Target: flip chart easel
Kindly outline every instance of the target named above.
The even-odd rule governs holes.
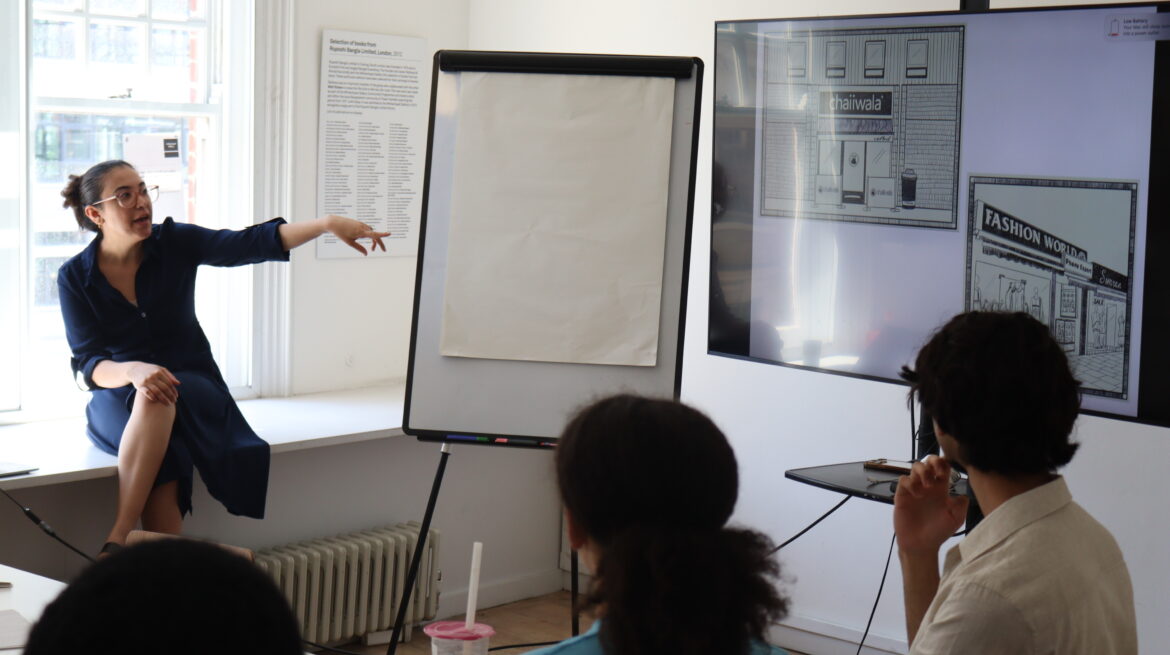
[[[402,632],[405,606],[416,580],[424,538],[428,532],[452,443],[551,449],[571,412],[597,396],[626,391],[661,397],[678,397],[680,384],[703,63],[698,58],[501,52],[437,51],[434,62],[419,249],[403,423],[403,431],[422,440],[442,442],[441,455],[420,531],[420,542],[412,560],[388,652],[393,655]],[[491,83],[496,75],[601,76],[596,82],[604,89],[607,78],[667,78],[674,82],[666,180],[655,190],[666,196],[656,354],[652,365],[619,365],[443,355],[440,348],[452,218],[452,199],[459,183],[474,178],[474,172],[461,168],[461,181],[454,178],[461,153],[456,146],[461,119],[466,130],[471,121],[461,110],[461,84],[464,74],[474,74],[478,83]],[[611,188],[594,188],[579,197],[565,198],[565,203],[592,203],[598,195],[616,192]],[[551,139],[535,150],[555,156],[559,140]],[[630,185],[646,184],[646,179],[628,179]],[[566,138],[582,138],[579,134],[565,134]],[[506,105],[492,110],[508,112]],[[565,129],[590,129],[587,125]]]

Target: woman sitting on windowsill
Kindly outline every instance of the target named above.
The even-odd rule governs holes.
[[[366,255],[357,239],[371,238],[371,248],[385,248],[382,238],[390,235],[348,218],[332,216],[290,224],[279,218],[241,230],[213,230],[168,219],[156,225],[152,220],[157,187],[148,187],[131,164],[114,159],[96,165],[80,176],[72,176],[62,194],[81,228],[97,232],[97,237],[80,253],[63,264],[58,275],[60,302],[78,383],[93,391],[87,408],[88,436],[97,447],[118,457],[119,488],[116,517],[102,552],[117,550],[140,519],[145,530],[179,534],[183,516],[191,510],[193,469],[198,469],[210,493],[233,514],[263,518],[269,466],[269,446],[248,427],[212,357],[210,345],[196,317],[194,296],[196,273],[199,265],[235,266],[266,261],[287,261],[290,250],[328,232]]]

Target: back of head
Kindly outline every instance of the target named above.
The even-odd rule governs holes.
[[[601,400],[578,413],[565,428],[556,453],[559,488],[568,513],[600,550],[596,584],[587,601],[603,612],[601,639],[609,655],[666,652],[676,655],[745,652],[751,639],[763,637],[768,625],[783,616],[788,606],[772,585],[779,571],[771,557],[771,544],[764,534],[725,528],[736,502],[738,477],[735,455],[721,431],[703,414],[677,402],[622,395]]]
[[[123,167],[134,168],[128,162],[121,160],[108,160],[91,166],[83,175],[70,175],[67,183],[61,194],[64,199],[63,207],[72,209],[76,221],[81,229],[100,233],[100,229],[85,213],[85,207],[103,200],[102,195],[103,187],[106,175],[112,170]]]
[[[1079,384],[1072,375],[1066,355],[1044,324],[1022,312],[970,312],[957,315],[935,333],[918,354],[914,370],[903,369],[903,376],[911,382],[923,406],[942,430],[960,443],[959,459],[979,470],[1007,475],[1052,472],[1070,461],[1078,446],[1068,441],[1079,410]]]
[[[301,655],[298,625],[286,602],[271,580],[253,563],[213,545],[185,539],[166,539],[136,545],[101,560],[87,569],[48,606],[29,636],[26,655],[62,655],[80,653],[131,655],[165,652],[174,655],[201,655],[213,652],[238,652],[259,655]]]

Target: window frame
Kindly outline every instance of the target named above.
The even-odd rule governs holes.
[[[0,421],[7,414],[20,413],[23,374],[26,359],[23,346],[27,339],[28,324],[27,317],[30,263],[27,244],[31,238],[28,228],[28,196],[30,177],[28,164],[30,153],[30,136],[25,128],[30,122],[28,101],[29,89],[29,79],[27,62],[31,59],[31,41],[27,36],[32,23],[27,0],[8,9],[15,11],[18,20],[5,24],[1,29],[8,29],[15,33],[18,87],[16,112],[17,120],[16,130],[17,154],[15,168],[17,179],[14,184],[16,188],[16,209],[17,215],[15,228],[16,258],[16,270],[15,314],[17,322],[14,345],[0,344],[0,347],[10,347],[11,353],[4,353],[4,359],[11,358],[16,379],[12,393],[16,409],[6,407],[8,401],[0,395]]]
[[[234,164],[219,166],[220,201],[206,214],[236,207],[235,212],[246,212],[241,224],[257,223],[271,216],[286,216],[291,203],[291,111],[293,15],[292,0],[253,1],[227,0],[212,2],[199,22],[208,45],[210,104],[134,101],[132,113],[122,99],[34,97],[31,83],[33,0],[20,0],[19,9],[19,71],[21,79],[19,183],[19,352],[16,368],[20,379],[25,381],[30,359],[24,352],[29,341],[34,225],[31,215],[31,195],[35,181],[35,118],[40,112],[55,111],[126,115],[143,113],[163,117],[201,117],[218,122],[217,157],[232,144],[231,157],[219,156],[220,161]],[[250,330],[240,341],[248,347],[247,384],[230,387],[236,399],[289,394],[290,382],[289,275],[287,266],[270,263],[250,267],[251,294],[244,303]],[[27,408],[25,385],[19,384],[20,409],[0,411],[0,425],[80,414],[85,402],[69,403],[65,411],[51,414]],[[151,24],[182,24],[172,19],[152,19],[153,8],[148,2],[142,22],[148,23],[146,51],[149,66]],[[88,13],[57,12],[82,18],[83,56],[88,56]],[[217,329],[205,322],[205,328],[214,342]],[[213,24],[223,31],[213,38]],[[222,67],[221,60],[241,61]]]

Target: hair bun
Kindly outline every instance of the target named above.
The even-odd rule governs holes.
[[[61,192],[62,197],[65,199],[62,206],[65,208],[78,207],[82,206],[80,197],[81,193],[81,185],[82,177],[71,173],[68,177],[68,181],[65,187]]]
[[[60,193],[64,199],[63,207],[72,209],[78,225],[81,229],[100,233],[100,228],[86,214],[88,206],[101,201],[104,179],[111,170],[122,167],[134,168],[124,160],[108,160],[92,166],[82,175],[69,175],[67,184]]]

